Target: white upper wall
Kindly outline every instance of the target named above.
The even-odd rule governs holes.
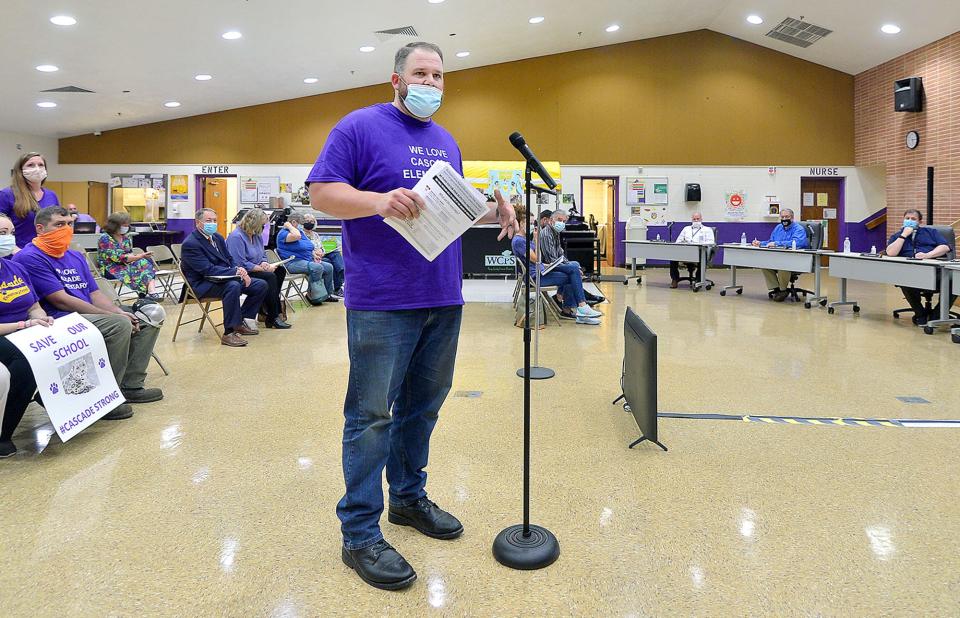
[[[0,186],[6,186],[9,182],[9,173],[18,158],[24,153],[33,151],[43,154],[47,162],[48,168],[48,175],[54,180],[61,180],[56,178],[58,155],[58,142],[56,138],[5,132],[0,131]]]
[[[727,192],[746,192],[747,222],[769,222],[767,206],[769,196],[783,207],[793,209],[799,217],[801,201],[800,178],[813,175],[810,167],[778,167],[773,175],[767,167],[712,167],[562,166],[563,193],[575,193],[578,205],[582,203],[581,194],[581,178],[585,176],[611,176],[619,178],[620,221],[624,222],[630,217],[630,210],[626,203],[627,177],[668,178],[669,203],[666,214],[666,221],[685,221],[695,211],[700,211],[705,221],[725,222],[724,209]],[[845,222],[859,222],[885,207],[885,174],[883,168],[836,167],[837,176],[845,178]],[[688,182],[701,184],[702,198],[700,202],[685,202],[685,186]]]

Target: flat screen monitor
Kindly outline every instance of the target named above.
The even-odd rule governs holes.
[[[657,427],[657,336],[633,310],[628,306],[624,326],[625,351],[622,383],[623,393],[627,406],[632,414],[641,432],[641,438],[629,446],[631,447],[645,439],[667,450],[658,440]]]
[[[93,221],[78,221],[74,223],[74,233],[79,234],[91,234],[96,233],[97,223]]]

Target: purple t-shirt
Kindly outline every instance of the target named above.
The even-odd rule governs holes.
[[[17,247],[22,248],[29,244],[36,235],[36,229],[34,223],[35,213],[31,211],[23,218],[17,217],[14,213],[15,196],[10,186],[0,190],[0,213],[6,214],[12,221],[14,225],[14,233]],[[38,202],[40,208],[59,205],[59,201],[55,193],[44,187],[42,196]]]
[[[37,301],[37,297],[33,292],[31,280],[24,268],[11,260],[0,259],[0,324],[7,323],[14,323],[28,319],[28,311]]]
[[[384,103],[357,110],[344,117],[332,130],[306,182],[342,182],[362,191],[387,192],[401,187],[411,189],[436,160],[446,160],[462,175],[462,163],[460,149],[451,134],[433,121],[424,122],[405,115],[390,103]],[[343,221],[343,252],[346,282],[346,307],[355,310],[398,310],[463,305],[461,241],[456,240],[432,262],[427,260],[379,216],[374,216]]]
[[[90,303],[92,292],[98,290],[98,286],[84,256],[77,251],[68,250],[62,258],[53,258],[31,243],[14,256],[13,260],[29,273],[33,288],[41,300],[41,305],[48,315],[58,318],[69,314],[69,311],[60,311],[44,299],[48,296],[62,290],[74,297]]]

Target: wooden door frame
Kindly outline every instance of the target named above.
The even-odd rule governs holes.
[[[581,214],[586,222],[587,216],[585,211],[584,192],[584,180],[609,180],[613,181],[614,211],[614,220],[609,222],[611,233],[611,241],[607,248],[607,258],[616,266],[616,248],[618,244],[619,229],[618,228],[620,214],[619,197],[619,187],[620,177],[615,175],[580,176],[580,191],[579,193]]]
[[[211,178],[221,178],[225,179],[234,178],[239,182],[237,174],[195,174],[195,213],[204,207],[203,202],[203,180]],[[225,233],[229,228],[230,222],[228,216],[225,221]],[[227,214],[229,211],[229,203],[227,206]],[[239,183],[238,185],[238,196],[239,194]],[[236,206],[239,208],[239,204]]]
[[[842,246],[843,238],[848,235],[846,229],[847,223],[845,219],[845,191],[847,178],[844,176],[801,176],[799,182],[800,204],[800,215],[802,215],[803,203],[803,184],[805,180],[816,181],[839,181],[839,202],[837,208],[837,214],[836,223],[838,232],[837,243]],[[843,247],[837,247],[833,250],[837,250]]]

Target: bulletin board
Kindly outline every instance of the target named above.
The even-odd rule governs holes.
[[[627,189],[626,202],[628,206],[656,205],[666,207],[669,202],[669,181],[667,177],[626,177]]]
[[[265,204],[269,203],[271,197],[275,197],[280,195],[280,176],[270,177],[240,177],[240,204]]]

